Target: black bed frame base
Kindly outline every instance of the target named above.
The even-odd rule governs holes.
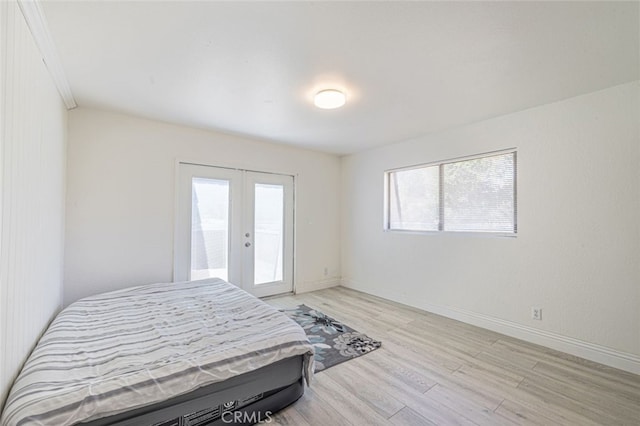
[[[298,400],[304,393],[303,356],[295,356],[215,384],[201,388],[191,393],[164,402],[123,413],[91,421],[81,425],[88,426],[184,426],[247,425],[268,421],[273,414]]]
[[[298,400],[304,394],[304,386],[303,381],[301,378],[299,381],[288,386],[272,394],[236,410],[224,412],[220,418],[212,422],[206,423],[207,426],[230,425],[252,425],[261,421],[268,422],[273,415],[278,411],[288,406]]]

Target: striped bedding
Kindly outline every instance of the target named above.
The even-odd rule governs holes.
[[[61,312],[49,327],[28,359],[10,392],[0,425],[70,425],[116,414],[162,401],[296,355],[305,356],[305,377],[309,382],[313,369],[313,347],[300,327],[281,312],[219,278],[189,282],[140,286],[86,298],[76,302]]]

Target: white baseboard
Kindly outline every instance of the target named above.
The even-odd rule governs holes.
[[[294,291],[295,294],[300,294],[315,291],[338,286],[341,284],[341,279],[335,277],[327,279],[315,281],[309,281],[298,283]]]
[[[386,294],[378,294],[362,287],[352,280],[344,280],[340,283],[345,287],[403,304],[486,329],[576,356],[636,374],[640,374],[640,356],[620,351],[604,346],[584,341],[552,332],[533,328],[525,325],[473,312],[460,309],[440,306],[414,300],[410,302],[398,299]]]

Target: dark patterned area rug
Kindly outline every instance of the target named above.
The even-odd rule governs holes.
[[[315,349],[315,372],[321,371],[345,361],[358,357],[381,347],[381,342],[372,339],[364,334],[360,333],[319,311],[304,305],[300,305],[295,308],[282,310],[286,314],[300,325],[304,330]]]

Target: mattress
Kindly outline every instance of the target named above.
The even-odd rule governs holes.
[[[265,420],[281,409],[296,401],[304,392],[304,385],[302,375],[303,355],[279,361],[251,372],[200,388],[195,391],[159,403],[111,416],[105,417],[82,424],[84,426],[139,426],[143,425],[164,426],[213,426],[217,424],[223,424],[239,412],[249,413],[245,418],[253,420],[252,424],[260,420]],[[243,422],[232,422],[239,425]]]
[[[302,329],[284,314],[220,278],[188,282],[140,286],[85,298],[69,306],[59,314],[42,337],[28,359],[10,391],[1,420],[2,426],[28,424],[69,425],[115,415],[159,403],[261,368],[291,357],[302,356],[304,360],[302,375],[309,381],[313,370],[313,348]]]

